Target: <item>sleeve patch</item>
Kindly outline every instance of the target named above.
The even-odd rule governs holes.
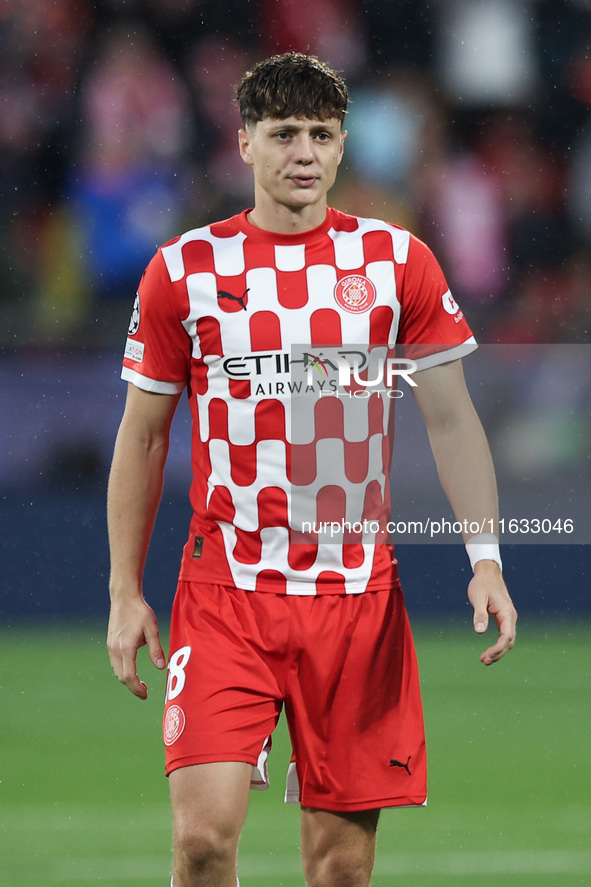
[[[139,363],[143,361],[145,347],[144,343],[133,340],[134,339],[127,338],[124,355],[126,359]]]

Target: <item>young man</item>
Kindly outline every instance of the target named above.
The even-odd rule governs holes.
[[[130,327],[122,377],[131,383],[112,465],[108,507],[112,560],[109,650],[115,674],[140,699],[148,694],[136,671],[136,650],[147,643],[155,667],[166,667],[155,617],[142,595],[142,572],[160,496],[171,421],[181,393],[187,387],[193,416],[191,500],[194,512],[173,607],[164,730],[174,829],[174,887],[235,887],[236,853],[251,784],[264,785],[270,737],[284,705],[294,748],[286,799],[301,803],[303,865],[309,887],[364,887],[370,882],[380,808],[423,804],[426,800],[425,750],[417,670],[392,545],[382,536],[388,508],[389,422],[386,392],[372,391],[358,363],[396,343],[421,349],[414,393],[426,422],[441,481],[459,521],[482,524],[496,518],[495,478],[485,437],[466,390],[459,358],[476,345],[431,252],[406,231],[383,222],[347,216],[326,206],[343,155],[347,89],[340,76],[315,58],[291,53],[263,61],[246,74],[237,92],[244,126],[239,133],[239,152],[254,174],[254,208],[231,219],[186,233],[160,249],[142,277]],[[465,539],[475,572],[468,589],[476,631],[484,632],[492,614],[500,636],[480,657],[486,666],[500,659],[514,644],[516,614],[503,581],[495,539]],[[378,531],[343,533],[334,545],[298,522],[302,504],[315,516],[374,517]],[[337,384],[325,390],[313,375],[344,364],[355,351],[354,378],[368,397],[351,397],[352,414]],[[295,401],[306,378],[307,406]]]

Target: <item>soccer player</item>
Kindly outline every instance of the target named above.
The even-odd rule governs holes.
[[[170,426],[180,396],[186,388],[192,412],[192,518],[172,614],[164,731],[174,830],[173,887],[235,887],[238,839],[246,816],[249,788],[266,786],[266,761],[279,712],[285,707],[293,748],[285,799],[301,804],[301,849],[308,887],[364,887],[370,882],[380,809],[426,803],[425,747],[417,667],[392,545],[387,534],[391,425],[389,389],[371,388],[375,368],[403,366],[425,420],[441,481],[458,521],[490,527],[497,514],[495,479],[487,443],[463,381],[461,358],[477,346],[430,250],[407,231],[383,221],[353,217],[329,208],[326,200],[344,153],[347,88],[340,76],[316,58],[290,52],[261,62],[245,75],[237,91],[243,125],[238,134],[239,152],[254,174],[254,206],[237,216],[188,232],[160,248],[142,277],[132,316],[122,374],[129,384],[126,406],[116,442],[109,488],[108,514],[112,562],[108,645],[114,673],[138,698],[148,691],[136,672],[137,648],[147,644],[154,666],[167,667],[155,616],[142,594],[142,572],[162,489]],[[486,666],[498,661],[514,644],[516,614],[503,580],[497,539],[465,534],[474,574],[468,588],[476,632],[484,632],[492,615],[499,636],[480,658]],[[407,348],[406,364],[389,363],[392,346]],[[343,529],[331,541],[321,527],[340,521]]]

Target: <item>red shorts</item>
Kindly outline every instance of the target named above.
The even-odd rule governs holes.
[[[253,765],[254,787],[266,787],[266,760],[272,733],[284,705],[294,751],[285,799],[310,807],[341,812],[397,806],[422,805],[426,802],[426,755],[417,663],[402,593],[398,590],[348,595],[289,596],[180,582],[172,612],[169,670],[164,723],[167,774],[180,767],[209,762],[242,761]]]

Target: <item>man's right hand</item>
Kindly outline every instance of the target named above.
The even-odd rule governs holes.
[[[137,674],[136,665],[137,650],[147,644],[151,660],[155,667],[162,670],[166,668],[166,659],[160,640],[157,619],[152,609],[141,596],[131,599],[127,598],[121,601],[112,600],[108,629],[107,642],[111,664],[116,676],[133,694],[142,699],[146,699],[148,694],[147,687]]]

